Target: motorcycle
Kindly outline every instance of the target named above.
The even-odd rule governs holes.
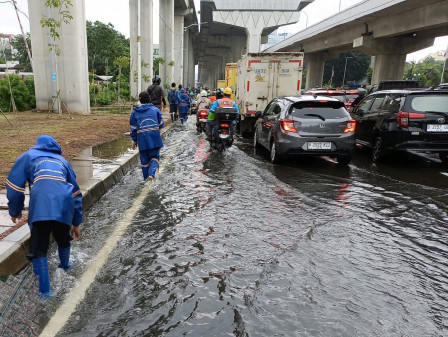
[[[208,114],[208,110],[200,110],[198,114],[197,112],[196,119],[196,124],[197,132],[199,132],[200,133],[205,132],[207,119]]]
[[[237,117],[237,112],[233,107],[231,108],[222,108],[215,110],[215,119],[217,123],[213,128],[210,143],[211,148],[220,152],[224,152],[228,148],[232,146],[234,139],[234,123]]]

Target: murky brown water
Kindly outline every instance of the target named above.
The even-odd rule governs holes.
[[[421,162],[400,162],[372,165],[361,151],[349,167],[340,167],[324,159],[296,161],[280,166],[271,166],[263,153],[254,155],[250,140],[241,140],[223,156],[209,152],[203,135],[197,136],[191,120],[187,127],[177,126],[165,136],[164,154],[171,153],[182,134],[187,133],[173,159],[158,178],[127,233],[90,289],[86,300],[80,306],[60,336],[443,336],[448,334],[448,207],[446,203],[448,179],[440,165]],[[47,304],[42,316],[43,322],[52,314],[67,286],[71,285],[100,248],[125,210],[142,189],[140,172],[137,168],[115,187],[87,214],[82,241],[74,247],[75,267],[71,276],[55,274],[55,285],[60,295]]]

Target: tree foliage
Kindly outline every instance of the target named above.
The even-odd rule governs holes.
[[[11,40],[11,44],[13,48],[18,52],[12,55],[12,60],[19,61],[20,65],[24,67],[24,71],[27,72],[31,72],[32,70],[31,64],[28,55],[24,41],[21,35],[17,35]],[[31,43],[30,34],[28,33],[27,32],[26,37],[28,45],[31,50]]]
[[[436,61],[434,58],[430,57],[419,63],[413,62],[406,62],[403,79],[410,80],[419,80],[419,86],[422,87],[438,86],[441,80],[443,65],[443,61]],[[448,82],[448,70],[445,69],[444,77],[442,82],[444,83]]]
[[[345,74],[345,84],[352,82],[359,82],[366,78],[366,73],[370,64],[371,58],[370,56],[358,51],[341,53],[338,58],[333,59],[326,62],[324,69],[323,83],[330,83],[331,75],[334,66],[334,75],[332,79],[332,86],[340,87],[343,85],[344,73],[344,69],[346,69]]]
[[[4,111],[12,111],[11,94],[11,90],[13,95],[15,104],[19,111],[24,111],[33,109],[36,107],[34,85],[34,78],[27,78],[23,82],[21,77],[16,75],[5,75],[4,78],[0,79],[0,108]]]
[[[90,72],[100,75],[111,75],[115,77],[119,75],[119,64],[114,61],[121,57],[130,57],[130,42],[126,37],[114,29],[113,24],[105,24],[98,21],[93,22],[87,21],[86,25],[87,31],[88,56],[89,68]],[[123,67],[123,74],[129,76],[129,69]]]

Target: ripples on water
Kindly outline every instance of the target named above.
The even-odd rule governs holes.
[[[208,145],[190,123],[185,129],[179,126],[166,135],[163,154],[169,153],[183,135],[187,133],[171,162],[167,162],[127,233],[90,289],[88,296],[61,335],[70,336],[444,336],[447,326],[447,208],[437,189],[402,184],[382,176],[374,176],[353,166],[349,169],[313,167],[272,166],[263,158],[251,156],[234,146],[224,156],[208,151]],[[140,171],[136,168],[89,212],[85,225],[83,241],[74,249],[92,257],[105,241],[117,221],[141,188]],[[89,261],[82,259],[77,270]]]

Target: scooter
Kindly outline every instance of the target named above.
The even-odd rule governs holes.
[[[215,119],[217,123],[213,128],[210,143],[210,147],[215,150],[222,153],[227,149],[232,146],[234,139],[234,122],[238,115],[235,109],[233,108],[222,108],[215,110]]]
[[[208,110],[200,110],[197,114],[196,118],[197,122],[196,121],[197,132],[201,133],[205,131],[208,113]]]

